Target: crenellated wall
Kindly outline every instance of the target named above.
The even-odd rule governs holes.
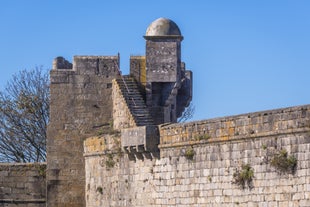
[[[44,207],[46,200],[46,181],[45,177],[46,163],[30,163],[26,164],[16,163],[0,163],[0,206],[3,207]]]
[[[218,206],[262,206],[294,206],[310,206],[310,105],[301,106],[246,114],[181,124],[160,125],[160,154],[148,153],[122,154],[116,145],[106,145],[100,148],[91,148],[92,145],[96,146],[105,139],[104,143],[119,142],[119,136],[111,137],[105,135],[92,139],[85,148],[86,194],[86,207],[105,206],[150,206],[154,207],[173,206],[183,207]],[[296,158],[297,164],[295,171],[289,168],[285,171],[280,171],[270,163],[281,152],[287,152],[288,157],[292,156]],[[237,184],[234,175],[242,170],[243,165],[248,165],[253,171],[253,180],[244,186],[244,189]]]

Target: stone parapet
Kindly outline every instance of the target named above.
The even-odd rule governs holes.
[[[120,206],[151,207],[169,206],[174,207],[201,206],[212,207],[217,206],[221,207],[242,206],[282,206],[303,207],[310,206],[310,167],[309,163],[310,147],[309,105],[302,106],[208,120],[186,124],[164,125],[160,126],[161,134],[160,157],[149,157],[146,152],[138,153],[133,157],[128,154],[117,154],[106,151],[85,155],[86,185],[86,207],[104,206],[108,205],[114,207]],[[285,152],[289,158],[293,157],[296,163],[294,172],[287,168],[283,173],[272,164],[272,160],[277,157],[279,152]],[[236,183],[236,176],[246,164],[252,171],[252,180],[243,187]],[[128,141],[135,139],[135,135],[127,134]],[[207,133],[201,133],[205,128]],[[230,127],[234,129],[229,132]],[[184,136],[186,131],[188,135]]]
[[[310,127],[310,105],[301,106],[279,109],[259,112],[239,115],[193,122],[182,124],[165,124],[160,126],[160,148],[170,147],[187,144],[198,144],[204,142],[216,142],[242,139],[260,137],[265,137],[272,136],[276,134],[284,134],[307,131]]]

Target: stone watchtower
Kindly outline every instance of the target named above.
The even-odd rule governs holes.
[[[181,60],[181,42],[183,38],[177,25],[169,19],[161,18],[154,21],[148,28],[145,36],[146,42],[146,56],[130,56],[130,75],[122,76],[119,70],[119,56],[75,56],[72,64],[60,56],[55,59],[50,75],[51,82],[50,87],[51,102],[50,109],[50,123],[48,128],[47,149],[47,207],[70,206],[81,207],[85,206],[85,163],[83,155],[83,143],[86,138],[102,134],[107,134],[112,131],[121,131],[121,146],[127,152],[143,150],[148,151],[156,150],[159,143],[158,132],[156,125],[169,122],[176,122],[190,102],[192,97],[192,72],[185,69],[185,65]]]
[[[145,86],[146,96],[146,103],[149,108],[155,123],[158,124],[170,122],[176,122],[177,118],[181,116],[184,110],[189,104],[192,98],[192,72],[185,70],[185,65],[181,60],[181,42],[183,39],[179,28],[172,20],[164,18],[159,18],[150,24],[144,37],[146,40],[146,51],[145,62],[146,60],[145,68],[140,68],[140,70],[145,70],[145,72],[140,72],[140,74],[146,74]],[[130,71],[134,71],[132,67]],[[135,58],[131,58],[132,61]],[[130,72],[134,74],[136,72]]]

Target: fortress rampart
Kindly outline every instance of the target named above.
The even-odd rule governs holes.
[[[181,59],[181,44],[183,37],[177,25],[169,19],[159,18],[150,24],[144,37],[146,42],[146,56],[131,56],[130,61],[130,75],[122,75],[119,66],[120,56],[75,56],[72,63],[61,57],[55,58],[50,75],[50,121],[47,132],[47,164],[0,164],[0,206],[13,207],[21,206],[34,207],[96,207],[100,206],[109,207],[229,207],[233,206],[254,207],[310,207],[310,105],[299,106],[185,123],[176,123],[192,100],[192,72],[186,69],[185,64]]]
[[[160,155],[148,153],[122,154],[119,150],[118,135],[105,135],[92,138],[84,142],[86,178],[86,204],[91,207],[100,206],[176,206],[180,207],[191,206],[283,206],[310,206],[310,164],[309,160],[310,152],[310,105],[295,107],[259,112],[182,124],[169,124],[160,126]],[[271,161],[277,153],[284,150],[297,159],[297,166],[294,174],[289,171],[280,173],[275,167],[271,165]],[[234,174],[247,164],[253,169],[254,177],[251,185],[243,188],[234,183]]]
[[[171,124],[160,126],[160,149],[174,147],[180,145],[188,145],[197,144],[203,142],[221,142],[237,140],[242,141],[242,139],[266,137],[274,136],[282,134],[297,133],[310,127],[310,122],[309,118],[310,116],[309,105],[306,106],[294,107],[272,110],[226,117],[200,121],[181,124]]]
[[[51,120],[48,132],[47,149],[47,206],[57,206],[96,207],[100,206],[157,207],[169,206],[174,207],[227,206],[310,206],[310,162],[310,105],[252,113],[187,123],[175,123],[192,100],[192,72],[186,69],[185,64],[181,59],[181,45],[183,37],[177,25],[169,19],[159,18],[150,24],[144,36],[146,44],[145,56],[131,56],[130,61],[130,75],[122,75],[119,69],[119,56],[75,56],[72,64],[62,58],[56,58],[51,73]]]

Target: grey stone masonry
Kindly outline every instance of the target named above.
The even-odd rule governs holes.
[[[130,74],[137,82],[141,84],[141,86],[145,87],[146,81],[146,61],[145,56],[130,56]]]
[[[310,127],[310,105],[304,105],[306,106],[301,106],[278,109],[274,110],[264,111],[220,118],[198,121],[181,124],[176,124],[164,125],[160,128],[161,140],[161,148],[190,143],[194,142],[199,143],[205,141],[224,142],[230,140],[241,140],[244,138],[250,138],[274,136],[278,134],[288,134],[294,132],[303,131]]]
[[[72,69],[72,63],[71,63],[64,58],[62,57],[58,57],[54,59],[53,64],[53,69]]]
[[[132,128],[122,129],[121,134],[121,145],[123,150],[129,153],[136,152],[142,152],[147,151],[151,152],[158,151],[159,137],[158,127],[153,125],[153,126],[148,125],[150,126],[144,126],[136,127]]]
[[[180,35],[149,36],[148,34],[144,37],[146,40],[146,83],[145,87],[146,95],[146,102],[148,107],[149,107],[156,124],[160,124],[170,122],[175,123],[189,104],[192,98],[192,72],[185,70],[185,65],[181,60],[181,42],[184,38]],[[159,23],[163,19],[158,22],[160,26],[166,22]],[[136,72],[135,67],[132,71]]]
[[[146,62],[147,74],[146,72],[148,82],[177,82],[181,77],[180,71],[181,65],[181,41],[175,38],[171,39],[169,37],[157,39],[157,38],[148,37],[146,41]]]
[[[26,163],[28,164],[20,163],[0,163],[0,207],[46,207],[46,178],[46,163]]]
[[[115,207],[119,206],[142,207],[162,207],[166,206],[175,207],[225,207],[238,206],[245,207],[252,206],[263,207],[267,206],[278,207],[310,207],[310,105],[245,114],[182,124],[168,124],[160,126],[160,156],[155,156],[151,153],[120,154],[107,146],[98,151],[99,138],[96,143],[93,139],[88,142],[85,156],[86,182],[86,207],[104,206]],[[296,167],[294,172],[288,166],[285,171],[281,171],[271,162],[285,151],[289,160],[296,160]],[[236,178],[246,164],[253,172],[251,180],[245,182],[244,188],[236,182]],[[105,136],[105,142],[109,143],[109,139]],[[91,153],[92,149],[96,149],[96,153]],[[133,136],[128,134],[128,140]],[[117,137],[110,140],[117,141]],[[106,165],[113,162],[113,165]]]
[[[47,206],[51,207],[55,207],[59,206],[64,207],[68,206],[85,207],[85,198],[84,194],[85,184],[85,177],[83,153],[83,143],[84,139],[97,133],[104,127],[109,127],[110,122],[112,122],[112,80],[119,77],[119,56],[75,56],[73,63],[72,68],[57,67],[61,64],[54,64],[54,68],[50,73],[51,86],[50,84],[50,122],[48,127],[47,146],[47,160],[48,164],[47,173]],[[61,61],[66,65],[70,65],[64,60]],[[59,57],[54,62],[59,62]]]
[[[123,77],[116,80],[116,84],[117,83],[121,93],[132,116],[137,126],[155,125],[154,124],[154,123],[144,99],[143,98],[138,88],[138,86],[136,82],[135,82],[133,78],[127,76],[123,76]],[[117,111],[121,111],[124,109],[117,109]]]

